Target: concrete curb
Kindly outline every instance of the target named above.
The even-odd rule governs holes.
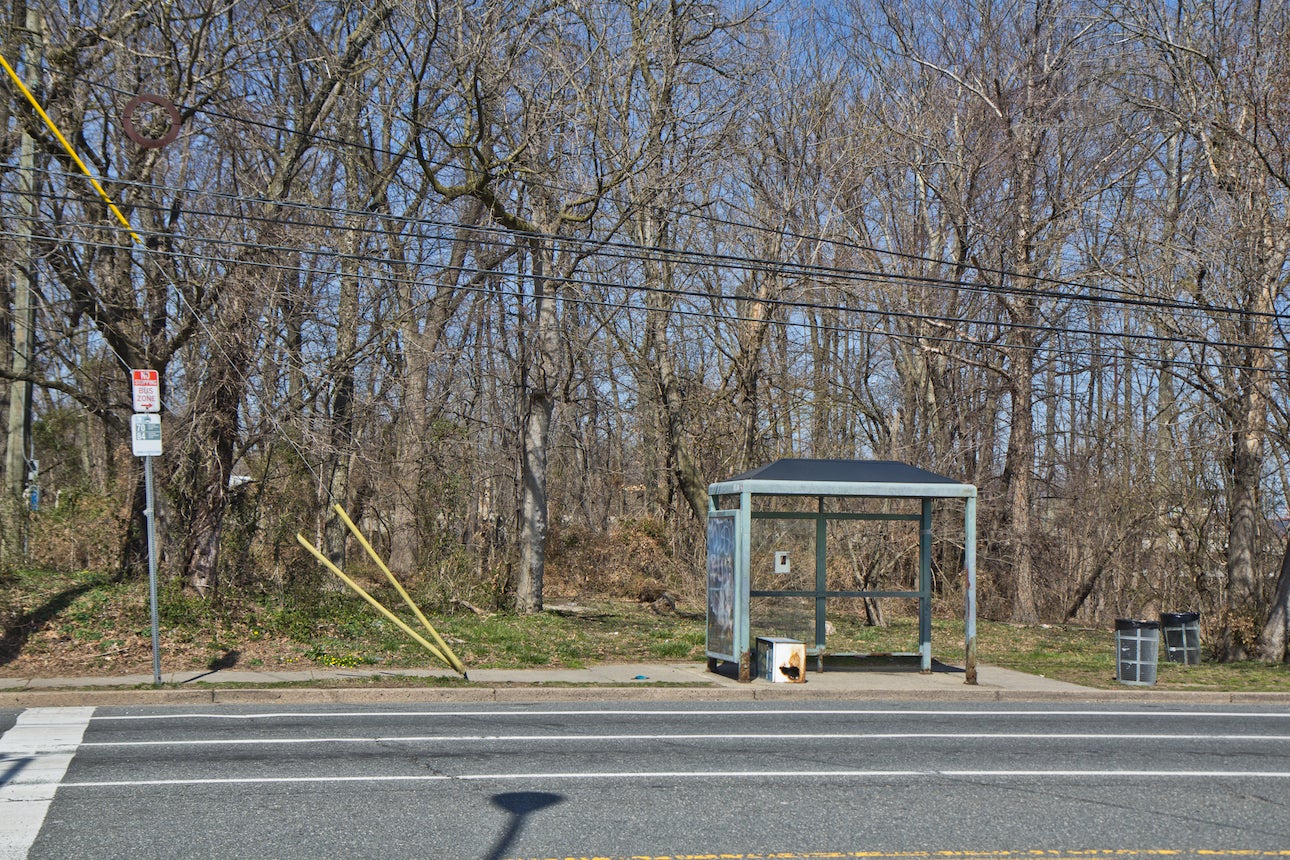
[[[1225,705],[1290,706],[1290,693],[1211,692],[1080,688],[1076,690],[1024,690],[976,687],[929,689],[899,689],[888,687],[873,689],[811,689],[809,685],[745,684],[736,686],[682,687],[643,683],[632,687],[593,682],[583,686],[536,684],[499,684],[446,688],[415,686],[361,687],[223,687],[216,685],[185,689],[105,689],[101,688],[39,689],[0,692],[0,708],[79,706],[111,707],[288,704],[407,704],[577,702],[601,701],[622,702],[677,701],[700,702],[768,702],[875,701],[1090,704]]]
[[[743,684],[728,676],[709,672],[705,662],[613,663],[577,668],[477,669],[466,682],[448,670],[411,668],[379,671],[317,669],[290,671],[193,670],[163,673],[164,687],[152,687],[152,674],[107,677],[0,679],[0,707],[69,706],[168,706],[310,704],[510,703],[604,701],[775,702],[779,703],[837,701],[1124,703],[1290,706],[1290,693],[1209,692],[1168,690],[1134,686],[1105,689],[1086,687],[994,666],[978,666],[978,686],[964,685],[962,671],[949,667],[925,675],[911,670],[839,669],[808,673],[805,683],[772,683],[761,678]],[[434,686],[436,680],[449,682],[452,686]]]

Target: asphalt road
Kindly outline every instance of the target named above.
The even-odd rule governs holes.
[[[353,858],[417,856],[431,858],[783,858],[910,856],[911,852],[955,852],[941,856],[1157,857],[1164,853],[1290,857],[1290,712],[1236,706],[887,704],[840,702],[793,706],[764,703],[644,703],[374,708],[355,706],[45,709],[1,713],[0,858],[157,857]]]

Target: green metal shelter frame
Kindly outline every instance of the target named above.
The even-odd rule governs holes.
[[[812,652],[822,659],[825,642],[825,612],[828,598],[896,597],[919,600],[919,652],[921,672],[931,672],[932,526],[933,502],[937,499],[964,499],[965,614],[965,683],[976,684],[976,488],[900,462],[808,459],[784,459],[709,486],[707,652],[709,668],[715,670],[722,661],[737,664],[739,681],[752,680],[751,597],[815,598],[815,646]],[[828,590],[826,580],[826,534],[829,520],[915,521],[919,523],[918,591],[864,590]],[[811,520],[815,522],[815,586],[812,590],[751,590],[751,535],[753,519]],[[825,512],[824,499],[848,497],[920,499],[920,513],[865,513]],[[759,511],[754,508],[758,496],[789,496],[818,498],[818,511]],[[718,508],[718,499],[738,498],[738,507]]]

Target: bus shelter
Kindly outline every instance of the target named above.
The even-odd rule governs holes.
[[[966,684],[976,684],[976,488],[901,462],[806,459],[783,459],[710,486],[707,528],[707,619],[706,650],[709,669],[716,671],[722,662],[737,664],[739,681],[752,680],[752,663],[753,633],[750,622],[751,598],[809,598],[814,600],[814,647],[808,650],[821,664],[826,645],[826,609],[829,598],[906,598],[918,600],[920,670],[931,672],[932,528],[933,503],[939,499],[964,499],[965,649]],[[916,590],[829,590],[826,574],[829,523],[849,520],[909,521],[918,523],[918,569]],[[814,587],[789,589],[752,589],[753,522],[766,520],[796,520],[814,524]],[[892,512],[829,510],[825,500],[856,498],[918,500],[918,509]],[[798,497],[808,504],[787,511],[771,503],[777,497]],[[784,564],[789,560],[778,557],[765,563]]]

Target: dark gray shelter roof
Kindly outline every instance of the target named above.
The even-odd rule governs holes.
[[[893,496],[931,498],[954,497],[975,497],[977,488],[911,465],[894,461],[787,458],[782,459],[710,486],[709,493],[714,496],[744,492],[780,495],[866,496]]]

